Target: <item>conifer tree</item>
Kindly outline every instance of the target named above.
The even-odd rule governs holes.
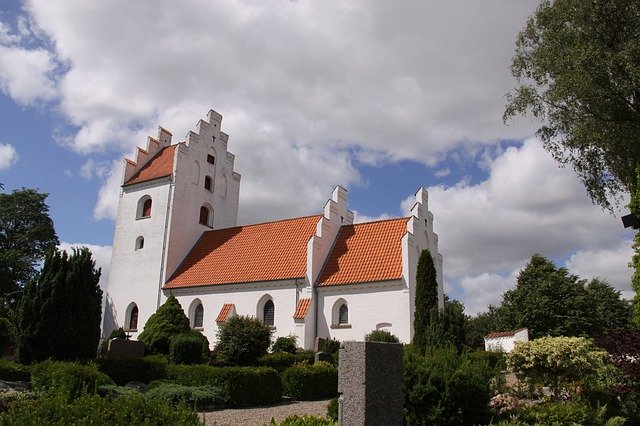
[[[73,249],[73,253],[70,257],[66,252],[55,250],[46,255],[44,264],[39,276],[26,285],[17,313],[17,348],[20,361],[26,363],[52,358],[58,360],[70,360],[95,358],[99,341],[102,300],[102,292],[99,287],[100,269],[96,269],[89,248]]]
[[[191,329],[189,320],[185,314],[178,300],[171,294],[165,303],[159,307],[157,311],[149,318],[144,327],[143,332],[139,335],[138,340],[143,342],[147,353],[155,354],[159,353],[164,354],[169,354],[171,338],[175,335],[185,333],[189,333]]]
[[[438,288],[436,271],[433,259],[429,250],[423,250],[420,255],[417,266],[414,320],[414,333],[413,344],[423,353],[427,343],[427,336],[431,321],[431,310],[438,307]]]

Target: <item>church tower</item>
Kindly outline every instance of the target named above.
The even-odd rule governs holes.
[[[160,126],[157,139],[149,136],[146,149],[138,148],[135,161],[126,159],[116,221],[109,282],[107,289],[103,331],[106,337],[115,328],[122,327],[136,338],[145,323],[165,300],[161,287],[176,270],[189,251],[205,231],[236,226],[238,210],[240,175],[234,171],[234,155],[227,151],[228,135],[221,131],[222,116],[211,109],[206,120],[198,121],[195,132],[189,132],[183,142],[172,144],[172,134]]]

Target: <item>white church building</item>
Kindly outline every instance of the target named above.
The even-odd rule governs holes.
[[[389,330],[404,343],[412,340],[417,260],[422,250],[427,249],[433,254],[437,272],[439,303],[443,306],[442,257],[438,252],[438,237],[433,231],[433,215],[428,209],[428,194],[424,188],[418,189],[410,217],[353,224],[354,215],[347,207],[347,191],[339,186],[334,189],[324,207],[319,206],[317,215],[237,226],[241,175],[234,171],[234,155],[227,150],[228,135],[221,131],[222,116],[212,110],[181,143],[172,144],[172,134],[160,126],[157,139],[149,137],[146,149],[138,148],[135,161],[126,159],[117,215],[104,317],[103,332],[106,337],[115,328],[122,327],[135,339],[143,329],[145,323],[171,293],[179,300],[194,329],[201,330],[214,345],[219,327],[233,315],[254,316],[273,327],[274,337],[296,335],[299,347],[312,348],[316,337],[330,337],[340,340],[361,340],[373,330]]]

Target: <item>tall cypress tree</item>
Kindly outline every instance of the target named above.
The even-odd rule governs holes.
[[[437,276],[434,262],[429,250],[423,250],[420,255],[417,266],[416,281],[415,306],[414,317],[414,332],[413,345],[423,353],[426,348],[428,331],[430,326],[432,309],[437,308],[438,302],[438,291]]]
[[[86,248],[74,249],[72,255],[56,250],[47,254],[43,267],[38,277],[27,284],[18,308],[17,321],[18,334],[17,341],[18,356],[21,362],[28,363],[47,359],[68,360],[95,358],[100,334],[100,327],[102,299],[102,292],[99,287],[100,269],[95,270],[95,263],[92,259],[90,251]]]

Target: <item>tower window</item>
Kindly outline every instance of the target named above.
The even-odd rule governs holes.
[[[265,304],[263,310],[263,315],[264,323],[265,325],[274,326],[275,308],[273,301],[272,300],[268,300]]]
[[[206,176],[204,181],[204,185],[205,189],[206,189],[210,191],[212,190],[212,179],[210,176]]]
[[[207,162],[213,165],[215,164],[215,157],[213,155],[209,154],[207,156]]]
[[[199,223],[206,226],[213,227],[213,214],[212,210],[208,206],[204,205],[200,207],[199,218]]]
[[[131,330],[135,330],[137,329],[138,319],[138,313],[139,313],[137,305],[134,304],[130,311],[128,325],[128,329]]]
[[[152,204],[152,200],[150,196],[146,195],[138,200],[136,211],[136,219],[147,218],[151,216]]]
[[[136,250],[140,250],[144,248],[144,238],[143,236],[139,236],[136,241]]]
[[[151,215],[152,200],[151,199],[147,199],[144,203],[143,206],[142,217],[150,217]]]
[[[203,320],[204,312],[203,305],[200,303],[195,307],[194,312],[193,327],[196,328],[202,328],[203,326]]]

